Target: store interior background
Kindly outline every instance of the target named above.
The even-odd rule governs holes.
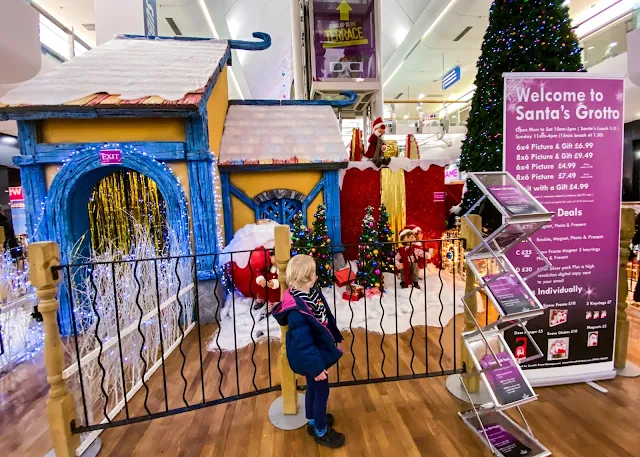
[[[416,134],[422,151],[448,149],[447,157],[458,158],[474,88],[475,68],[487,23],[491,0],[458,0],[437,2],[433,0],[385,0],[381,2],[382,30],[381,36],[383,115],[389,127],[387,138],[398,140],[401,146],[407,133]],[[217,37],[250,40],[252,31],[259,30],[272,35],[272,47],[260,53],[236,51],[229,81],[230,98],[292,98],[293,88],[290,0],[218,0],[170,1],[158,0],[157,5],[159,34],[165,36]],[[638,25],[637,3],[632,0],[567,0],[575,29],[583,48],[583,62],[588,72],[626,77],[625,110],[625,176],[623,202],[640,201],[640,88],[633,81],[640,83],[640,61],[632,58],[640,44],[640,36],[634,33]],[[0,60],[16,58],[20,65],[4,67],[0,73],[0,97],[18,83],[25,68],[37,68],[43,73],[109,39],[113,21],[130,21],[133,14],[126,14],[138,4],[127,0],[38,0],[29,2],[37,14],[40,32],[39,43],[31,37],[15,35],[29,31],[14,30],[7,22],[0,30]],[[20,185],[11,158],[19,153],[15,121],[0,122],[0,205],[8,210],[8,187]],[[363,119],[345,112],[342,125],[345,144],[349,144],[352,128],[365,128]],[[442,75],[455,66],[461,67],[461,80],[446,90],[442,90]],[[267,62],[271,71],[263,71]]]

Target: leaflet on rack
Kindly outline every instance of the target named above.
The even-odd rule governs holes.
[[[500,352],[496,355],[501,365],[500,367],[491,353],[485,356],[479,360],[482,369],[489,369],[484,374],[491,390],[494,394],[498,403],[494,406],[502,407],[535,397],[534,392],[525,380],[522,372],[511,354],[507,352]]]
[[[531,449],[522,443],[499,424],[488,424],[490,425],[485,425],[484,430],[491,444],[505,457],[519,457],[531,455]]]
[[[522,284],[520,278],[513,273],[507,272],[506,274],[500,275],[487,275],[483,277],[484,282],[489,282],[487,287],[495,299],[497,304],[503,312],[502,314],[506,316],[542,309],[534,300]]]

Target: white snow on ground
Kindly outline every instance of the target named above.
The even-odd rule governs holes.
[[[402,333],[410,329],[411,324],[415,327],[425,325],[425,307],[424,280],[420,281],[421,290],[401,289],[398,282],[395,289],[393,275],[385,273],[386,290],[381,300],[380,295],[366,299],[366,321],[365,317],[365,298],[350,303],[341,297],[346,287],[336,287],[335,293],[336,303],[334,303],[334,291],[330,288],[322,289],[332,311],[336,316],[338,327],[341,331],[349,331],[350,325],[353,329],[364,328],[371,332],[381,333],[383,327],[385,334]],[[220,331],[213,335],[207,346],[208,351],[217,351],[219,346],[224,352],[239,349],[266,339],[267,335],[267,322],[269,326],[269,337],[279,339],[281,335],[279,326],[273,317],[264,318],[265,308],[258,310],[252,310],[252,299],[236,295],[235,299],[229,295],[221,312]],[[431,327],[446,326],[454,316],[453,276],[442,270],[442,286],[436,269],[430,265],[426,280],[426,324]],[[456,276],[455,281],[455,315],[464,312],[464,306],[461,300],[464,294],[465,281]],[[235,316],[236,329],[235,340],[233,329]],[[480,300],[478,306],[481,312],[482,305]],[[397,305],[395,298],[397,293]]]

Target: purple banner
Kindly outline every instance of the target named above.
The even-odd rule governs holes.
[[[504,151],[505,170],[509,172],[549,211],[555,213],[553,220],[534,235],[533,239],[552,264],[552,268],[529,280],[528,285],[547,309],[545,316],[531,321],[528,327],[545,356],[525,365],[527,369],[544,368],[546,373],[532,372],[531,376],[567,382],[569,376],[585,379],[595,375],[612,372],[616,314],[623,137],[623,80],[592,77],[585,73],[567,74],[515,74],[505,74]],[[524,274],[535,270],[542,263],[524,243],[511,252],[509,257],[514,266]],[[514,332],[506,338],[512,348],[523,332]],[[583,364],[600,364],[591,368],[571,368]],[[548,369],[561,370],[551,374]]]
[[[100,151],[100,163],[104,165],[121,164],[122,162],[121,150],[115,150],[117,149],[109,150],[105,149]]]
[[[349,0],[313,0],[313,17],[315,73],[314,81],[322,81],[338,79],[375,79],[377,75],[375,32],[375,9],[374,0],[361,0],[357,3]]]

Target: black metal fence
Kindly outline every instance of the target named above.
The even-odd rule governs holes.
[[[159,258],[65,265],[55,268],[62,277],[60,302],[70,309],[73,334],[63,338],[68,366],[63,375],[76,397],[78,421],[72,431],[79,433],[154,419],[280,390],[280,377],[277,365],[280,353],[280,328],[268,312],[267,305],[252,297],[263,269],[255,265],[268,263],[269,251],[256,250],[223,254],[175,256]],[[460,326],[455,317],[462,312],[464,281],[442,268],[443,243],[463,243],[461,239],[421,240],[425,248],[433,247],[436,258],[421,265],[420,280],[401,289],[397,265],[385,276],[384,293],[366,294],[359,300],[349,300],[355,292],[336,285],[323,291],[345,339],[341,346],[345,355],[329,373],[331,386],[344,386],[448,375],[462,371],[458,359]],[[248,279],[251,293],[245,298],[238,290],[241,282],[245,288]],[[335,248],[330,246],[331,265],[335,273],[337,264]],[[361,259],[361,266],[381,259],[374,257]],[[201,272],[200,265],[216,265],[209,272]],[[345,266],[356,277],[354,263],[347,262]]]

